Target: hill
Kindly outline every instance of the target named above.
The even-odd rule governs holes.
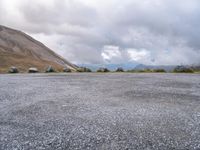
[[[2,73],[7,72],[7,71],[11,66],[15,66],[19,68],[20,72],[26,72],[29,67],[34,67],[38,68],[39,71],[43,72],[47,66],[51,65],[53,67],[57,70],[61,70],[65,67],[67,67],[74,71],[76,71],[78,67],[69,62],[57,54],[40,42],[34,39],[30,36],[20,31],[16,30],[3,26],[0,25],[0,73]]]

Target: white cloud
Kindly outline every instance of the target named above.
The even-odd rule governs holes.
[[[121,52],[119,51],[119,47],[117,46],[108,45],[104,46],[104,47],[101,54],[104,59],[107,60],[111,60],[113,58],[117,58],[115,57],[120,58],[121,56]]]
[[[149,60],[150,58],[150,52],[144,49],[139,50],[133,49],[127,49],[127,52],[131,60],[142,63],[146,63],[151,61]]]

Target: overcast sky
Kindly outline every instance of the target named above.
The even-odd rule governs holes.
[[[97,64],[114,63],[139,63],[155,65],[199,64],[200,64],[200,0],[0,0],[0,24],[24,31],[38,40],[42,42],[53,50],[74,63],[80,64],[81,63]]]

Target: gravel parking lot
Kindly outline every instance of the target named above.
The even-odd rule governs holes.
[[[72,73],[70,74],[29,74],[7,75],[0,75],[0,149],[4,150],[23,149],[25,150],[34,149],[40,150],[45,149],[51,150],[62,149],[100,149],[104,150],[133,149],[161,150],[174,149],[200,149],[200,75],[196,74],[145,74],[113,73],[103,74],[92,73],[88,74],[84,73]]]

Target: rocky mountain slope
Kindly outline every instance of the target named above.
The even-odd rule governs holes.
[[[0,25],[0,72],[7,72],[8,68],[12,66],[14,66],[18,67],[21,72],[25,72],[30,67],[37,67],[40,71],[44,71],[46,67],[50,65],[54,67],[58,71],[64,69],[62,68],[67,67],[72,70],[76,71],[78,67],[77,66],[72,64],[51,50],[43,44],[24,33],[7,27],[3,26]]]

